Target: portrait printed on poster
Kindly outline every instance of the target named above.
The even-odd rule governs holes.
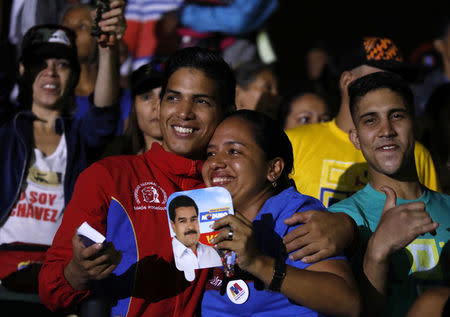
[[[234,214],[231,196],[226,188],[220,187],[212,187],[208,188],[178,192],[174,193],[169,197],[167,205],[167,213],[172,241],[173,252],[177,269],[184,272],[185,276],[188,281],[193,281],[195,278],[195,269],[199,269],[227,265],[232,265],[235,257],[231,256],[231,252],[225,252],[216,250],[210,240],[218,234],[218,231],[214,231],[210,226],[217,220],[229,214]]]

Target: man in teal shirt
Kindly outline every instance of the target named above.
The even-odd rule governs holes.
[[[443,256],[440,260],[441,251],[450,238],[450,196],[432,191],[427,188],[418,181],[414,158],[413,114],[414,110],[413,95],[407,83],[400,76],[386,72],[376,72],[354,81],[348,88],[350,99],[350,109],[355,126],[348,134],[356,148],[361,150],[369,165],[369,185],[348,198],[328,208],[334,212],[345,212],[354,218],[359,227],[360,235],[360,247],[353,260],[356,275],[361,283],[361,291],[367,315],[382,316],[405,316],[416,297],[425,289],[444,283],[444,276],[448,269]]]

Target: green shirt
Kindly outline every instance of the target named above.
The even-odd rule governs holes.
[[[450,247],[448,243],[450,236],[450,196],[445,194],[432,191],[424,187],[423,195],[416,200],[397,199],[397,205],[419,201],[424,202],[432,219],[440,224],[434,236],[429,233],[419,236],[405,248],[394,253],[391,258],[387,289],[388,293],[387,316],[405,316],[416,297],[429,287],[443,284],[443,273],[442,266],[439,260],[442,250],[447,243],[446,249]],[[348,198],[341,201],[328,208],[333,212],[344,212],[352,216],[359,228],[361,239],[361,245],[359,250],[352,260],[353,265],[362,265],[363,250],[367,248],[367,243],[378,224],[385,202],[386,197],[384,193],[377,191],[368,185]]]

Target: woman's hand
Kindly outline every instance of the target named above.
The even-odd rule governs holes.
[[[212,225],[213,229],[220,230],[219,234],[213,239],[210,241],[219,249],[225,249],[234,251],[236,254],[237,263],[241,269],[252,273],[252,269],[255,264],[256,260],[261,254],[258,250],[254,236],[253,231],[252,223],[236,211],[235,215],[228,215],[218,220]]]
[[[110,35],[103,34],[102,33],[98,39],[98,43],[103,47],[108,46],[112,46],[116,44],[116,40],[122,39],[124,35],[127,28],[126,20],[124,14],[125,1],[121,0],[115,0],[110,3],[110,10],[102,14],[101,20],[98,25],[102,32],[106,32]],[[92,13],[93,18],[95,21],[96,13],[96,9]]]

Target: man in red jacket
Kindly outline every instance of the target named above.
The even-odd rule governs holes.
[[[206,49],[192,47],[178,51],[167,60],[161,95],[160,124],[163,138],[162,145],[154,143],[149,151],[139,156],[123,156],[109,157],[93,164],[79,176],[71,201],[67,205],[61,225],[46,256],[39,278],[39,291],[42,302],[53,311],[72,308],[92,296],[108,299],[111,303],[111,316],[192,316],[198,314],[196,310],[207,279],[207,270],[197,270],[194,282],[188,282],[185,278],[183,272],[176,269],[172,248],[166,209],[167,199],[174,192],[204,187],[201,175],[202,160],[206,153],[206,147],[216,127],[225,115],[235,110],[235,80],[233,72],[220,56]],[[85,221],[105,236],[108,244],[95,244],[85,247],[75,230]],[[300,232],[300,238],[314,236],[313,242],[318,242],[316,231]],[[352,227],[339,221],[339,226],[332,226],[330,230],[318,230],[329,234],[333,228]],[[322,216],[313,227],[328,225]],[[335,249],[334,240],[328,244]],[[330,220],[335,214],[327,213]],[[328,236],[323,240],[330,241]]]
[[[162,145],[154,143],[149,151],[142,155],[110,157],[96,163],[83,172],[78,179],[73,196],[66,209],[62,223],[49,250],[40,275],[40,295],[43,302],[53,311],[70,308],[92,295],[106,297],[112,301],[112,315],[190,316],[194,314],[206,280],[206,270],[199,270],[193,283],[185,280],[184,274],[175,268],[166,210],[167,198],[175,191],[204,187],[200,173],[206,146],[216,126],[225,115],[234,110],[235,80],[231,69],[219,56],[205,49],[189,48],[176,52],[166,64],[166,78],[162,90],[160,123],[163,136]],[[84,246],[75,231],[85,221],[107,237],[108,245],[96,244],[89,247]]]

